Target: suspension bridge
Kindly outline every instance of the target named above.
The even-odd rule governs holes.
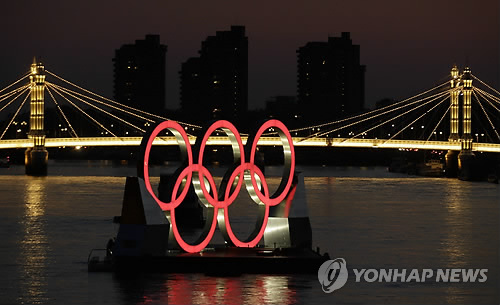
[[[500,153],[500,136],[498,132],[500,121],[500,92],[478,78],[466,67],[462,72],[454,65],[448,78],[443,82],[430,89],[403,100],[391,103],[373,110],[337,120],[290,130],[295,146],[408,149],[447,150],[450,159],[458,157],[463,162],[477,152],[491,152]],[[86,89],[46,69],[43,64],[34,60],[29,72],[0,91],[0,114],[10,112],[7,119],[1,124],[0,149],[26,148],[25,161],[27,174],[46,174],[48,154],[46,147],[136,146],[140,144],[142,136],[150,125],[158,121],[169,120],[169,118],[124,105]],[[281,139],[270,129],[259,141],[259,145],[281,145]],[[184,127],[193,143],[202,127],[188,122],[178,122]],[[166,133],[155,138],[154,145],[178,145],[175,137]],[[216,133],[209,138],[208,145],[230,145],[229,139]],[[55,111],[54,118],[46,122],[46,97]],[[22,110],[27,107],[29,97],[29,119],[22,120]],[[243,136],[244,144],[247,137]]]

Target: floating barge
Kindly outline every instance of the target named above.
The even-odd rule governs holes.
[[[125,256],[116,257],[110,256],[97,256],[89,257],[88,271],[93,272],[154,272],[177,273],[203,273],[209,275],[219,275],[223,276],[245,274],[301,274],[316,273],[323,262],[329,259],[328,254],[322,255],[309,249],[273,248],[252,248],[222,247],[220,248],[207,248],[201,252],[195,253],[169,253],[164,256],[143,256],[139,257]]]
[[[169,249],[168,245],[171,228],[170,224],[147,224],[148,200],[137,200],[142,197],[136,195],[141,189],[141,180],[136,177],[128,177],[126,185],[121,217],[115,217],[114,221],[120,225],[117,237],[109,241],[106,249],[93,249],[88,258],[88,272],[155,272],[178,273],[203,273],[213,275],[235,275],[248,273],[277,274],[297,274],[316,273],[323,262],[330,259],[328,253],[321,254],[319,248],[312,250],[311,244],[312,234],[309,219],[303,214],[308,212],[305,206],[298,204],[302,189],[293,194],[295,198],[295,209],[290,209],[288,217],[270,217],[266,231],[263,240],[258,246],[246,248],[222,245],[209,245],[200,252],[190,253],[177,249]]]

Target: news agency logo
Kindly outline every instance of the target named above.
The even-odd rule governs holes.
[[[487,277],[488,269],[460,269],[455,268],[451,269],[360,269],[352,269],[355,276],[355,282],[358,283],[362,281],[369,283],[376,282],[400,283],[411,282],[415,282],[420,283],[425,282],[462,283],[483,283],[487,281]],[[330,293],[343,287],[347,281],[348,277],[348,273],[346,261],[342,258],[335,258],[337,259],[325,261],[320,267],[318,271],[318,279],[324,293]]]
[[[323,263],[320,267],[318,271],[318,279],[322,287],[322,290],[326,293],[330,293],[343,287],[347,281],[348,275],[347,266],[345,260],[342,258],[337,258],[333,260],[328,260]]]

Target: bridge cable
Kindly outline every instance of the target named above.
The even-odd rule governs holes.
[[[490,127],[488,126],[483,114],[478,111],[472,111],[472,115],[471,119],[474,123],[474,127],[480,127],[482,131],[481,133],[486,139],[484,143],[488,143],[489,140],[492,144],[495,140],[495,135],[491,136],[489,131]],[[475,133],[477,134],[476,139],[476,140],[479,144],[479,133]],[[472,133],[471,131],[471,135],[472,137]]]
[[[425,112],[414,120],[409,124],[399,131],[393,135],[387,140],[384,143],[395,138],[398,135],[416,122],[423,117],[429,113],[438,106],[448,99],[448,96],[445,96],[441,101]]]
[[[118,105],[137,112],[164,120],[170,120],[170,119],[154,114],[126,105],[117,102],[97,94],[91,91],[77,85],[47,70],[45,70],[47,73],[57,78],[62,81],[67,83],[83,91],[103,99],[107,101]],[[179,121],[177,121],[179,124],[188,126],[189,127],[201,129],[202,128],[201,126],[188,123]]]
[[[89,96],[83,94],[55,84],[51,83],[54,86],[65,93],[70,95],[70,93],[72,93],[88,99],[106,106],[112,108],[130,115],[136,118],[141,119],[148,122],[155,123],[156,121],[149,118],[144,117],[137,114],[120,108],[104,102],[100,101]],[[142,132],[146,132],[145,131],[138,127],[119,117],[116,117],[117,120],[120,120],[125,123],[136,128],[137,129]],[[101,108],[97,108],[103,112],[107,112]],[[75,96],[71,95],[73,97],[78,99],[82,101],[84,101]],[[186,132],[187,134],[193,136],[188,132]],[[106,113],[109,115],[111,114]]]
[[[414,104],[419,103],[433,97],[436,97],[430,101],[431,102],[449,93],[449,89],[447,92],[441,92],[437,94],[432,95],[423,99],[417,100],[403,106],[400,106],[394,109],[388,110],[382,113],[377,114],[370,117],[336,128],[335,129],[323,132],[318,132],[307,137],[298,142],[304,141],[311,138],[320,137],[342,129],[356,125],[365,121],[367,121],[377,117],[397,110],[405,108]],[[402,114],[406,114],[415,110],[419,108],[424,105],[428,104],[429,102],[427,102],[419,106],[411,109]],[[391,121],[392,119],[376,126],[365,132],[367,132],[386,123]],[[400,115],[395,118],[402,116]]]
[[[68,95],[92,107],[112,117],[117,120],[126,124],[142,132],[146,132],[144,130],[125,120],[101,108],[88,102],[83,99],[72,94],[70,90],[64,87],[59,86],[52,83],[51,84],[51,85]],[[120,110],[119,108],[116,109]]]
[[[295,129],[290,130],[290,132],[296,132],[325,126],[335,124],[354,119],[362,117],[388,108],[393,107],[411,100],[422,95],[426,94],[443,86],[449,83],[448,81],[435,87],[418,94],[404,100],[379,108],[360,114],[356,115],[346,118],[335,121],[307,127]]]
[[[28,88],[26,88],[19,93],[11,100],[1,108],[0,107],[0,112],[2,111],[11,104],[18,98],[27,91],[31,90]]]
[[[448,94],[448,92],[443,92],[438,96],[428,101],[423,104],[409,110],[385,121],[358,134],[350,138],[352,139],[370,131],[385,124],[398,118],[402,116],[428,104]],[[329,131],[319,135],[320,136],[322,136],[338,130],[339,130],[338,128],[337,130]]]
[[[478,91],[475,92],[486,101],[493,109],[490,109],[485,107],[486,110],[487,108],[487,113],[488,111],[491,115],[496,117],[498,115],[496,111],[495,113],[495,110],[499,112],[500,112],[500,109],[495,106],[492,101],[488,99],[488,98]]]
[[[492,102],[492,100],[490,100],[488,96],[484,95],[489,93],[479,89],[476,87],[473,88],[473,89],[477,95],[485,100],[489,105],[495,109],[495,110],[500,111]],[[489,111],[491,116],[496,117],[498,114],[493,111],[490,112],[485,106],[484,109],[486,113],[486,115]],[[493,139],[485,129],[485,132],[492,141],[493,141]],[[494,126],[493,128],[494,132],[496,129]],[[487,117],[489,120],[488,114]]]
[[[18,108],[14,115],[10,121],[0,137],[0,141],[2,139],[5,134],[12,123],[15,119],[22,108],[30,95],[31,92],[28,92],[28,93],[21,104]]]
[[[488,96],[491,100],[492,101],[496,103],[500,104],[500,98],[497,97],[491,94],[486,91],[480,89],[476,87],[472,87],[475,89],[477,89],[477,90],[482,92],[483,94]]]
[[[479,104],[482,110],[489,122],[493,130],[497,136],[500,141],[500,136],[496,128],[492,122],[489,116],[486,112],[481,102],[480,101],[478,96],[477,96],[475,91],[473,89],[473,93],[476,98],[477,103]]]
[[[500,92],[495,89],[475,76],[476,75],[471,74],[471,75],[474,79],[478,81],[497,94],[500,95]]]
[[[57,89],[74,98],[108,115],[144,133],[145,133],[145,130],[119,117],[107,111],[80,98],[76,96],[71,93],[67,92],[61,87],[57,87]],[[55,87],[51,82],[50,84],[52,88],[56,88],[57,84]]]
[[[475,90],[479,91],[485,95],[487,95],[490,99],[496,103],[500,103],[500,98],[486,91],[482,90],[479,88],[474,86],[473,89],[477,89]]]
[[[494,110],[486,107],[486,105],[483,105],[485,110],[488,115],[488,112],[490,116],[494,117],[498,116],[495,110],[499,111],[498,110],[494,104],[485,96],[480,92],[478,91],[476,87],[473,87],[473,90],[475,90],[476,95],[473,96],[477,99],[479,97],[484,99],[490,106],[494,108]],[[473,108],[471,109],[473,110],[472,114],[474,114],[477,120],[481,126],[484,130],[484,132],[491,141],[494,141],[492,135],[491,137],[486,127],[483,125],[484,117],[479,115],[482,114],[478,111],[473,111],[477,109]]]
[[[379,108],[360,114],[350,117],[339,120],[326,123],[308,127],[290,130],[291,132],[295,132],[305,130],[312,128],[322,127],[328,125],[339,123],[353,119],[365,116],[388,108],[393,107],[411,100],[421,95],[425,94],[434,90],[447,84],[447,82],[421,93],[396,103]],[[401,106],[402,108],[407,107],[405,106]]]
[[[53,95],[48,86],[46,86],[47,91],[49,94],[53,102],[62,115],[70,129],[72,133],[72,136],[79,138],[78,134],[77,134],[72,125],[69,121],[59,104]]]
[[[484,99],[489,101],[489,102],[492,106],[493,107],[498,111],[500,111],[500,109],[497,108],[490,102],[492,101],[500,104],[500,99],[499,99],[485,91],[482,90],[476,87],[473,87],[473,90],[476,90]],[[486,96],[490,98],[492,100],[487,99]],[[494,99],[498,99],[498,101],[496,100]]]
[[[50,85],[49,86],[53,90],[74,107],[82,113],[96,124],[107,132],[115,137],[117,137],[114,133],[109,130],[102,124],[89,115],[79,107],[63,95],[55,88]]]
[[[414,104],[419,103],[426,100],[426,99],[431,98],[437,96],[439,97],[446,93],[440,92],[442,93],[435,94],[425,98],[417,100],[405,105],[389,110],[386,111],[372,116],[349,124],[342,127],[339,127],[335,129],[330,131],[334,132],[345,128],[348,127],[356,125],[365,121],[367,121],[388,113],[405,108]],[[330,132],[317,132],[305,138],[304,140],[318,136],[321,136],[326,134]]]
[[[438,128],[442,121],[446,116],[450,110],[451,108],[451,102],[450,104],[445,112],[439,121],[431,132],[429,136],[426,140],[426,142],[428,142],[432,136],[436,131],[437,127]]]
[[[496,107],[489,98],[482,93],[486,93],[485,91],[481,92],[481,90],[475,90],[477,88],[474,88],[474,90],[477,94],[485,100],[489,105],[495,109],[495,110],[500,112],[500,109]],[[494,116],[498,115],[496,113],[492,113],[493,117]]]
[[[18,92],[23,90],[29,87],[31,85],[29,84],[23,86],[13,90],[0,96],[0,102],[1,102],[6,99],[10,97]]]
[[[136,117],[143,120],[153,123],[157,122],[153,120],[128,111],[112,105],[98,100],[80,93],[61,86],[55,85],[57,84],[51,84],[53,85],[64,91],[72,93],[88,99],[95,102],[102,104],[106,106],[120,111]]]
[[[7,86],[0,90],[0,92],[1,92],[16,84],[24,79],[30,75],[30,73],[28,73],[16,81]]]
[[[70,95],[75,98],[86,103],[85,101],[71,94],[72,93],[88,99],[95,102],[102,104],[108,107],[112,108],[130,115],[137,118],[144,120],[148,122],[155,123],[156,121],[139,115],[134,113],[109,104],[98,100],[91,97],[83,94],[55,84],[53,83],[49,83],[53,86],[60,90],[66,94]],[[116,115],[115,119],[119,120],[137,129],[142,132],[146,132],[144,130],[121,118]],[[103,109],[96,106],[91,106],[111,116],[113,115],[110,114]],[[190,132],[186,134],[191,135]]]

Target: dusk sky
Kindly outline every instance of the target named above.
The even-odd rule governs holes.
[[[160,34],[162,43],[168,46],[166,71],[167,75],[166,105],[170,110],[179,106],[179,71],[182,63],[190,57],[197,56],[202,40],[220,30],[228,30],[231,25],[245,25],[249,41],[249,104],[251,109],[264,107],[264,101],[273,95],[296,95],[296,50],[310,41],[326,41],[329,36],[339,36],[342,31],[350,32],[354,43],[361,45],[361,63],[367,66],[365,107],[372,107],[376,101],[385,97],[400,99],[411,96],[444,81],[455,62],[461,69],[468,62],[473,74],[499,89],[499,60],[500,12],[498,0],[432,0],[410,1],[397,0],[307,1],[220,0],[204,1],[128,0],[116,1],[89,0],[83,1],[54,0],[44,1],[12,1],[2,1],[0,16],[2,41],[0,52],[0,88],[4,87],[28,71],[33,56],[41,56],[47,69],[86,88],[112,98],[113,70],[112,60],[115,50],[122,45],[144,38],[145,34]]]

